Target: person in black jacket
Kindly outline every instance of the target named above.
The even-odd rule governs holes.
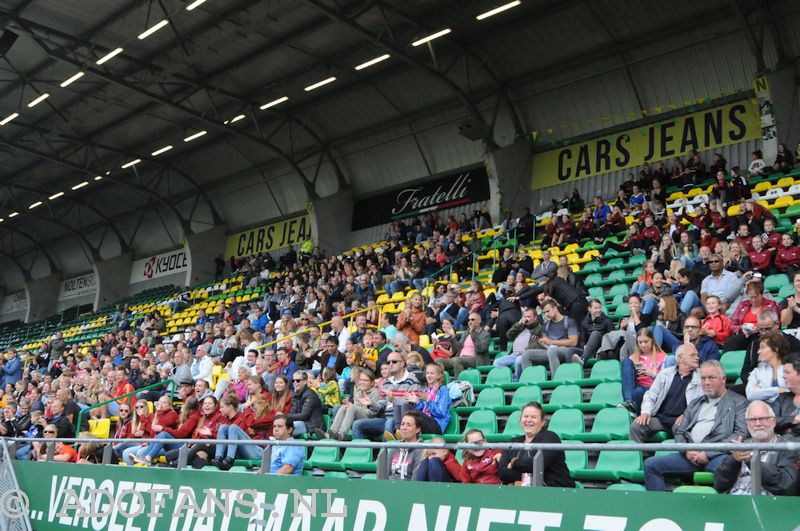
[[[795,437],[800,437],[800,356],[793,353],[783,360],[783,367],[785,384],[789,391],[780,394],[772,405],[772,408],[776,415],[776,424],[775,431],[780,434]]]
[[[308,374],[302,371],[296,371],[293,376],[294,394],[292,398],[292,406],[291,411],[286,417],[294,423],[294,436],[300,435],[307,432],[311,432],[315,429],[324,429],[323,411],[322,404],[318,396],[312,389],[308,387]]]
[[[545,416],[541,405],[537,402],[531,402],[523,406],[520,423],[524,435],[512,438],[510,442],[539,443],[561,443],[559,436],[545,428]],[[533,458],[536,451],[526,451],[508,450],[503,452],[498,467],[500,479],[508,485],[521,481],[523,485],[530,484],[528,479],[533,470]],[[543,485],[550,487],[561,487],[574,488],[575,484],[566,465],[564,451],[559,450],[543,451]]]
[[[541,293],[543,293],[557,302],[575,322],[580,323],[586,315],[588,307],[587,301],[584,295],[575,287],[565,280],[553,274],[547,280],[540,285],[530,286],[517,293],[508,299],[513,301],[532,297],[535,299]]]
[[[583,345],[583,354],[576,354],[571,357],[573,362],[582,364],[587,360],[596,355],[597,351],[601,345],[602,337],[615,329],[615,323],[609,317],[604,314],[601,302],[596,299],[592,299],[589,304],[589,311],[581,323],[580,332],[580,344]]]
[[[760,454],[762,486],[763,492],[758,494],[775,495],[795,495],[798,487],[797,463],[799,453],[791,451],[765,451]],[[735,451],[725,457],[714,471],[714,487],[718,492],[739,495],[752,495],[751,470],[742,464],[750,465],[752,455],[750,451]],[[746,420],[750,438],[744,440],[740,437],[733,442],[764,443],[785,442],[783,438],[775,433],[776,421],[775,413],[766,402],[757,400],[750,403],[746,411]]]

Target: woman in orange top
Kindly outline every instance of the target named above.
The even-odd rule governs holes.
[[[646,327],[640,329],[637,334],[637,348],[628,359],[624,360],[621,365],[623,402],[624,407],[636,413],[639,411],[642,399],[645,393],[651,386],[656,376],[663,368],[667,356],[665,352],[661,351],[654,338],[651,328]]]
[[[419,344],[420,335],[424,332],[426,321],[424,309],[421,295],[417,292],[406,299],[404,311],[400,313],[397,323],[397,329],[407,337],[412,344]]]

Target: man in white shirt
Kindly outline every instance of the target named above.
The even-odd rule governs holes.
[[[191,366],[192,377],[195,381],[199,379],[205,380],[210,386],[212,382],[212,372],[214,363],[211,357],[206,352],[207,345],[203,344],[198,346],[195,355],[195,359]]]

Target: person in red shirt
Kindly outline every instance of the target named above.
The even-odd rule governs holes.
[[[701,333],[710,337],[721,347],[725,341],[730,335],[730,321],[724,313],[720,313],[720,298],[714,295],[709,295],[706,299],[705,307],[707,315],[701,324]]]
[[[593,257],[595,259],[599,261],[606,255],[609,249],[613,249],[619,252],[624,252],[628,251],[644,253],[646,248],[646,244],[642,235],[639,230],[639,226],[635,223],[628,226],[628,232],[629,236],[620,244],[613,241],[606,241],[601,250],[600,254]]]
[[[800,248],[794,245],[794,242],[790,234],[783,234],[781,239],[782,247],[777,250],[774,262],[776,268],[782,272],[787,274],[791,283],[794,274],[800,271]]]
[[[765,219],[764,224],[764,233],[761,237],[766,236],[766,241],[764,241],[765,247],[771,252],[775,252],[780,248],[782,235],[781,233],[775,231],[775,222],[771,219]]]
[[[763,247],[763,242],[761,238],[754,238],[752,242],[753,246],[752,250],[748,253],[753,271],[760,273],[763,275],[770,275],[774,270],[772,263],[772,253]]]
[[[202,414],[191,437],[193,439],[215,439],[220,425],[224,422],[224,417],[219,411],[217,399],[212,395],[204,397],[201,408]],[[210,457],[214,452],[214,445],[208,444],[199,443],[190,445],[188,455],[188,462],[196,469],[201,469],[208,464]],[[174,450],[167,453],[167,458],[168,462],[177,461],[179,450]]]
[[[710,228],[704,227],[700,232],[700,238],[699,245],[700,247],[704,246],[709,247],[709,249],[715,250],[717,245],[720,241],[712,232]]]
[[[584,211],[581,215],[580,223],[578,227],[578,238],[582,239],[586,238],[590,238],[594,237],[595,231],[595,226],[591,216],[591,212]]]
[[[411,295],[405,302],[405,308],[399,315],[396,328],[408,338],[410,343],[419,345],[420,334],[424,333],[426,320],[423,303],[421,295],[418,292]]]
[[[625,217],[620,207],[618,206],[614,206],[611,213],[603,223],[598,227],[596,236],[595,237],[595,242],[600,243],[605,239],[625,229],[626,227]]]
[[[147,401],[140,399],[135,404],[129,430],[129,438],[145,439],[153,437],[152,426],[153,415],[148,413],[149,406]],[[121,461],[131,467],[134,463],[135,455],[140,451],[144,444],[131,446],[123,451]]]
[[[556,231],[557,237],[555,244],[561,246],[572,242],[575,235],[575,225],[572,219],[572,216],[568,214],[564,214],[561,219],[561,223]]]
[[[456,460],[453,464],[449,460],[444,463],[448,472],[459,482],[472,484],[493,484],[498,485],[502,483],[499,476],[498,464],[502,455],[502,450],[463,450],[464,457],[463,462],[460,466]],[[470,429],[465,436],[465,442],[472,444],[480,444],[485,443],[485,437],[482,431],[478,429]]]
[[[99,398],[101,402],[126,395],[135,391],[134,387],[128,382],[127,375],[127,371],[124,366],[119,366],[114,371],[114,386],[110,394],[102,393]],[[131,394],[130,396],[111,402],[98,408],[101,418],[105,418],[109,416],[118,416],[119,412],[119,406],[123,404],[127,404],[132,407],[135,401],[135,395]]]
[[[651,215],[645,218],[644,223],[644,227],[641,233],[646,243],[646,250],[655,245],[657,246],[660,242],[661,235],[659,228],[655,224],[653,216]]]
[[[159,439],[164,439],[164,443],[152,443],[138,451],[133,458],[135,462],[147,465],[165,449],[170,451],[179,449],[182,444],[168,443],[168,439],[178,439],[189,438],[194,431],[201,417],[199,409],[199,401],[193,396],[189,396],[185,400],[178,418],[177,428],[173,428],[157,425],[153,427],[155,433],[154,438]]]
[[[747,224],[740,224],[738,230],[735,240],[743,246],[749,254],[753,249],[752,241],[754,237],[749,233],[749,228]]]
[[[77,452],[72,445],[59,442],[53,443],[43,443],[33,442],[33,458],[40,461],[47,461],[47,444],[55,444],[55,449],[53,461],[58,462],[70,462],[75,463],[79,460]],[[57,428],[54,424],[49,424],[44,427],[43,434],[43,438],[57,438]]]

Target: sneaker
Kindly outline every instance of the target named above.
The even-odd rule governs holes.
[[[394,435],[394,434],[388,431],[385,431],[384,434],[384,441],[393,441],[397,440]]]
[[[222,458],[218,457],[214,457],[209,463],[209,465],[214,466],[218,468],[220,468],[222,463]]]
[[[326,432],[319,428],[315,428],[311,430],[311,435],[316,436],[318,440],[322,440],[328,438]]]
[[[635,413],[635,405],[628,401],[626,401],[622,403],[617,405],[616,407],[626,409],[632,413]]]
[[[230,470],[233,466],[234,464],[234,460],[230,458],[226,457],[226,458],[222,460],[220,464],[218,466],[219,470],[224,471]]]
[[[582,365],[584,364],[584,360],[583,360],[582,356],[576,353],[572,355],[571,359],[573,363],[576,363]]]
[[[399,429],[395,431],[395,439],[399,441],[403,439],[401,433]]]
[[[147,466],[151,466],[152,464],[151,456],[147,455],[138,456],[140,455],[134,455],[133,457],[133,461],[138,464],[141,464]]]

